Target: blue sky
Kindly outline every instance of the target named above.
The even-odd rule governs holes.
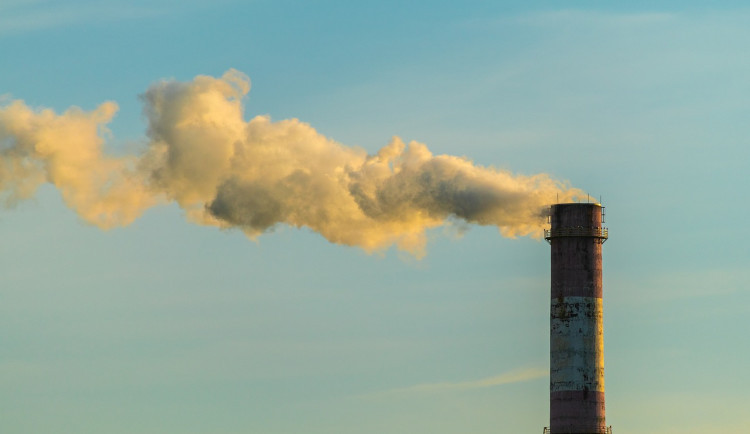
[[[750,12],[739,3],[629,2],[626,6],[584,2],[486,2],[197,1],[8,1],[0,5],[0,102],[22,99],[33,107],[94,109],[104,101],[116,101],[120,108],[110,125],[106,150],[114,155],[138,154],[146,142],[142,94],[162,78],[189,81],[199,74],[219,77],[232,67],[248,75],[253,86],[244,102],[246,119],[265,114],[276,120],[297,118],[335,141],[375,153],[395,136],[428,144],[433,153],[464,156],[477,163],[528,175],[545,172],[604,200],[611,237],[604,246],[605,368],[608,422],[618,432],[659,433],[741,432],[750,422],[743,406],[750,398],[748,327],[748,236],[741,217],[748,214],[748,126]],[[548,422],[549,247],[532,237],[504,238],[493,226],[431,228],[424,259],[393,248],[376,254],[333,244],[309,230],[281,226],[251,242],[239,231],[191,224],[175,204],[153,207],[128,227],[103,231],[87,224],[66,207],[57,189],[44,185],[33,198],[0,212],[1,312],[0,403],[4,432],[109,433],[374,433],[539,432]]]

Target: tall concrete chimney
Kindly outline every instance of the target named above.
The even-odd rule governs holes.
[[[551,229],[545,231],[545,238],[551,246],[550,367],[550,425],[544,433],[559,434],[607,434],[612,432],[605,422],[605,399],[602,308],[602,245],[608,237],[608,230],[602,227],[603,217],[603,207],[596,203],[568,203],[553,205],[550,210]]]

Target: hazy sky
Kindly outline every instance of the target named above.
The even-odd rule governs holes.
[[[18,100],[37,111],[48,107],[60,115],[74,105],[91,114],[109,100],[120,108],[100,134],[111,157],[142,155],[149,144],[150,113],[143,110],[162,83],[193,83],[196,76],[222,77],[231,68],[249,77],[251,89],[244,99],[244,122],[263,114],[275,121],[295,118],[362,157],[376,154],[395,137],[426,144],[433,154],[465,157],[478,166],[528,176],[543,173],[603,200],[610,237],[604,247],[604,310],[607,422],[619,433],[681,433],[742,432],[749,425],[750,377],[748,232],[741,217],[749,214],[750,9],[737,2],[631,2],[617,6],[594,2],[497,1],[197,1],[82,1],[6,0],[0,3],[0,107]],[[423,257],[413,249],[386,248],[374,252],[335,244],[310,229],[278,224],[252,242],[239,230],[191,223],[190,212],[172,202],[152,207],[128,226],[101,231],[66,206],[61,192],[47,183],[32,197],[0,211],[0,416],[3,433],[506,433],[539,432],[549,423],[549,245],[533,237],[506,238],[493,226],[467,225],[455,220],[427,230]],[[14,146],[6,131],[0,150]]]

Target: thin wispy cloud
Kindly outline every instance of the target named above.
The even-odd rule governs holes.
[[[629,27],[636,26],[658,25],[673,21],[678,18],[678,14],[663,12],[618,12],[577,9],[562,9],[560,10],[545,10],[498,16],[493,16],[478,18],[463,21],[457,24],[463,28],[483,29],[493,31],[504,27],[516,25],[538,27],[548,27],[553,28],[573,24],[592,26],[612,26],[616,27],[625,26]]]
[[[523,382],[545,377],[549,375],[548,369],[536,368],[524,368],[506,372],[502,374],[490,377],[474,380],[455,382],[447,382],[425,383],[402,388],[397,388],[375,393],[367,396],[374,397],[381,397],[408,394],[431,393],[437,393],[487,388],[510,384]]]
[[[679,300],[730,296],[746,289],[746,282],[750,280],[750,271],[742,267],[725,266],[721,267],[687,271],[681,270],[676,271],[668,270],[649,276],[643,276],[633,277],[628,275],[620,278],[614,277],[612,287],[628,288],[628,291],[612,291],[612,296],[615,302],[633,305],[673,302]],[[653,292],[652,288],[661,288]]]
[[[651,12],[641,12],[619,13],[583,10],[566,9],[568,10],[558,10],[528,13],[515,17],[516,21],[521,24],[540,26],[555,25],[575,23],[600,24],[612,26],[625,26],[662,24],[676,18],[675,13]]]
[[[0,35],[25,33],[53,28],[108,21],[116,21],[132,19],[147,18],[162,15],[166,12],[164,8],[132,4],[112,2],[79,2],[55,3],[47,1],[33,1],[13,1],[0,6]]]
[[[17,2],[0,9],[0,35],[23,33],[53,28],[70,26],[90,22],[121,20],[150,17],[162,14],[158,9],[137,6],[95,3],[54,5],[46,2]]]

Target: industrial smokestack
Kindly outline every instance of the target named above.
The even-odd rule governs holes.
[[[605,423],[605,402],[602,307],[602,245],[608,237],[608,230],[602,227],[603,217],[603,208],[600,204],[584,203],[565,203],[553,205],[550,210],[551,229],[545,231],[545,237],[551,245],[551,299],[550,322],[550,427],[545,429],[545,433],[558,434],[608,434],[612,431]]]

